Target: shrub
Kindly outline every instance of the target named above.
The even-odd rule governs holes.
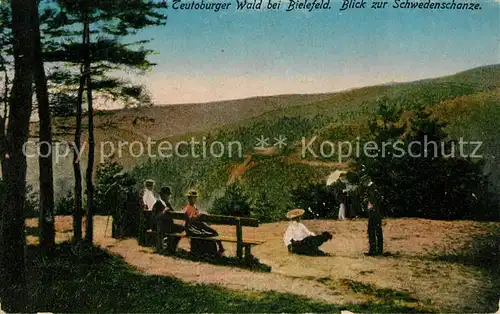
[[[336,216],[340,201],[335,192],[337,188],[337,185],[327,186],[324,184],[310,184],[306,187],[297,189],[292,192],[292,196],[295,207],[304,209],[306,212],[304,218],[308,219],[317,218],[332,218]]]
[[[26,189],[26,197],[25,210],[25,214],[27,218],[38,217],[39,211],[39,197],[37,192],[33,191],[33,186],[27,184]]]
[[[250,203],[247,196],[245,195],[241,186],[238,182],[235,182],[226,189],[224,196],[215,200],[211,212],[214,214],[234,216],[245,217],[249,217],[251,214],[251,210]]]
[[[74,197],[72,192],[68,191],[67,195],[62,197],[56,202],[55,207],[55,215],[72,215],[74,212]]]
[[[287,206],[280,202],[276,202],[276,200],[271,198],[268,192],[267,193],[264,189],[255,200],[252,209],[252,216],[258,219],[262,223],[273,222],[282,220],[285,216],[288,209]]]
[[[95,209],[95,214],[107,214],[111,213],[110,203],[106,194],[109,189],[116,180],[114,176],[123,170],[122,166],[115,162],[108,162],[98,166],[96,173],[96,179],[94,199]]]

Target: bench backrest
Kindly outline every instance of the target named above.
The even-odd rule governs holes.
[[[255,227],[259,227],[259,221],[258,219],[242,217],[225,216],[221,215],[213,215],[205,214],[200,217],[200,221],[208,222],[213,224],[224,225],[231,225],[235,226],[239,225],[242,226]],[[169,212],[170,216],[174,219],[181,220],[185,220],[188,218],[184,212],[173,211],[175,212]]]

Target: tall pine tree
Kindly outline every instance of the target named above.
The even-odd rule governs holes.
[[[45,54],[45,60],[51,62],[64,62],[72,64],[81,71],[75,73],[81,77],[77,97],[77,111],[79,110],[83,101],[83,90],[86,89],[89,144],[88,166],[86,172],[87,204],[87,214],[86,237],[87,242],[92,242],[93,234],[93,162],[95,146],[93,135],[93,107],[94,91],[99,90],[112,97],[119,97],[144,101],[149,101],[144,88],[109,76],[110,72],[127,69],[148,70],[154,65],[146,59],[153,52],[137,45],[144,45],[147,41],[127,43],[122,43],[123,38],[135,34],[145,27],[164,25],[166,21],[166,15],[161,13],[161,9],[167,8],[165,4],[139,0],[128,1],[125,5],[116,1],[83,1],[59,0],[59,9],[53,9],[47,32],[53,38],[45,44],[48,48]],[[75,216],[75,225],[77,229],[81,223],[79,214],[81,202],[81,177],[78,163],[74,168],[75,174],[75,197],[76,201]],[[77,112],[77,130],[75,134],[75,157],[79,152],[79,147],[81,120],[81,112]],[[79,238],[77,233],[74,238]]]
[[[4,171],[3,176],[6,185],[5,190],[6,194],[5,207],[2,212],[0,235],[0,243],[1,251],[0,266],[2,307],[9,312],[26,312],[27,296],[25,269],[25,228],[24,213],[26,201],[26,183],[27,163],[23,148],[28,139],[29,131],[29,123],[31,114],[33,90],[32,85],[33,81],[34,45],[33,19],[36,8],[36,0],[18,0],[11,2],[14,67],[14,76],[12,88],[9,99],[9,114],[6,139]]]

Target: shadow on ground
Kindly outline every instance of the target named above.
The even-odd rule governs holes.
[[[255,257],[248,261],[241,260],[236,257],[229,257],[225,256],[215,257],[211,257],[207,256],[203,257],[197,256],[183,249],[179,249],[173,254],[169,254],[168,256],[189,260],[196,261],[222,266],[236,267],[244,269],[248,269],[254,271],[267,272],[271,272],[271,266],[262,263]]]
[[[329,277],[315,279],[319,282],[326,285],[331,289],[340,293],[345,290],[349,290],[359,295],[363,298],[372,302],[377,302],[387,304],[393,304],[394,306],[401,305],[410,306],[416,308],[426,308],[426,312],[432,312],[428,305],[421,302],[406,292],[398,291],[393,289],[377,287],[376,285],[364,283],[357,281],[345,278],[338,281],[334,281]]]
[[[375,302],[371,301],[354,305],[334,305],[324,304],[293,295],[269,292],[264,293],[248,292],[237,292],[210,285],[193,285],[168,277],[146,275],[131,267],[120,258],[112,255],[101,249],[84,245],[74,246],[69,243],[63,243],[57,246],[52,257],[43,257],[38,247],[29,245],[27,253],[28,290],[30,294],[30,311],[73,312],[142,312],[265,312],[319,312],[338,313],[342,310],[348,310],[357,313],[363,312],[408,313],[423,312],[411,307],[397,305],[392,302]]]
[[[492,224],[488,229],[486,234],[472,237],[466,245],[460,250],[456,252],[435,255],[430,259],[441,261],[460,264],[478,269],[482,272],[487,280],[484,282],[486,293],[481,292],[475,297],[483,299],[486,304],[491,307],[486,310],[492,313],[498,309],[498,304],[500,296],[500,224]]]
[[[25,232],[26,236],[30,236],[37,237],[39,236],[39,229],[38,227],[26,226],[25,228]]]

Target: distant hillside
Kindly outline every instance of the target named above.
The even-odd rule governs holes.
[[[267,112],[258,117],[249,119],[215,129],[210,132],[193,133],[170,140],[187,139],[193,137],[209,136],[210,140],[226,143],[237,140],[242,143],[244,156],[240,158],[216,158],[210,159],[190,158],[154,159],[134,171],[141,178],[151,177],[162,183],[174,186],[178,195],[185,189],[196,187],[206,195],[206,206],[210,206],[211,200],[222,193],[225,186],[239,179],[252,198],[257,202],[263,192],[272,199],[275,206],[293,206],[290,196],[292,191],[311,182],[325,182],[327,175],[336,169],[350,168],[347,160],[340,160],[336,154],[329,158],[316,158],[310,154],[301,157],[302,139],[308,141],[313,138],[335,142],[350,141],[355,144],[357,137],[367,134],[367,122],[376,110],[376,100],[380,97],[387,97],[408,109],[423,105],[438,118],[448,123],[447,130],[451,138],[483,142],[481,153],[486,157],[486,169],[491,175],[492,187],[500,193],[500,169],[496,166],[500,153],[500,141],[495,135],[500,125],[500,64],[471,70],[444,77],[388,86],[373,86],[333,94],[329,98],[306,105],[290,106]],[[275,148],[254,150],[255,140],[261,136],[270,138],[270,143],[280,135],[287,137],[287,146],[280,150]]]
[[[225,143],[238,140],[243,144],[242,156],[227,158],[154,158],[145,164],[146,158],[132,158],[127,151],[117,160],[129,169],[142,165],[133,172],[140,178],[152,177],[162,184],[171,184],[177,194],[190,187],[197,187],[204,193],[207,207],[216,195],[220,195],[229,181],[241,180],[256,199],[265,190],[284,206],[290,203],[290,190],[312,181],[322,181],[333,169],[349,167],[348,163],[339,163],[335,155],[331,159],[301,158],[299,152],[301,139],[315,136],[333,141],[353,140],[366,132],[366,122],[376,109],[375,103],[378,97],[385,96],[395,100],[409,109],[418,105],[425,105],[440,118],[449,123],[449,135],[454,138],[462,137],[483,141],[493,179],[498,189],[500,180],[499,167],[495,167],[495,156],[500,156],[499,140],[493,135],[500,127],[500,65],[491,65],[462,72],[449,76],[406,83],[390,84],[361,88],[338,93],[314,95],[289,95],[262,97],[195,105],[160,106],[140,109],[106,112],[96,117],[96,138],[98,147],[103,141],[111,141],[117,145],[118,141],[146,141],[149,136],[154,140],[168,140],[172,143],[193,137],[200,141],[204,135],[209,143],[215,140]],[[56,183],[60,195],[72,186],[71,157],[59,162],[56,168]],[[280,150],[266,149],[255,151],[256,138],[262,135],[272,139],[281,135],[287,137],[287,146]],[[37,171],[36,159],[31,158],[30,163],[29,183],[36,185]],[[55,123],[55,129],[60,131],[73,126],[73,119],[58,119]],[[33,133],[37,126],[33,123]]]
[[[148,137],[153,141],[158,139],[181,135],[190,132],[203,132],[220,126],[234,123],[259,116],[268,111],[299,105],[306,105],[329,98],[333,94],[322,94],[298,95],[282,95],[213,102],[198,104],[187,104],[156,106],[145,108],[114,110],[97,112],[94,119],[96,147],[100,147],[101,143],[109,141],[118,146],[118,141],[147,141]],[[65,158],[60,158],[55,166],[55,187],[58,198],[72,188],[72,158],[69,156]],[[74,118],[54,118],[55,140],[69,141],[73,140],[74,124]],[[38,158],[28,158],[28,183],[34,186],[34,191],[38,190]],[[120,162],[129,168],[137,164],[142,159],[128,158],[129,153],[125,152]],[[38,137],[38,122],[32,122],[30,133],[33,141]],[[96,153],[97,163],[102,158],[97,148]],[[82,162],[85,167],[87,158],[86,153],[82,157]],[[65,154],[66,148],[60,148],[61,154]],[[88,134],[84,133],[82,137],[85,141]],[[85,128],[87,121],[83,119]],[[29,146],[34,149],[34,145]]]

